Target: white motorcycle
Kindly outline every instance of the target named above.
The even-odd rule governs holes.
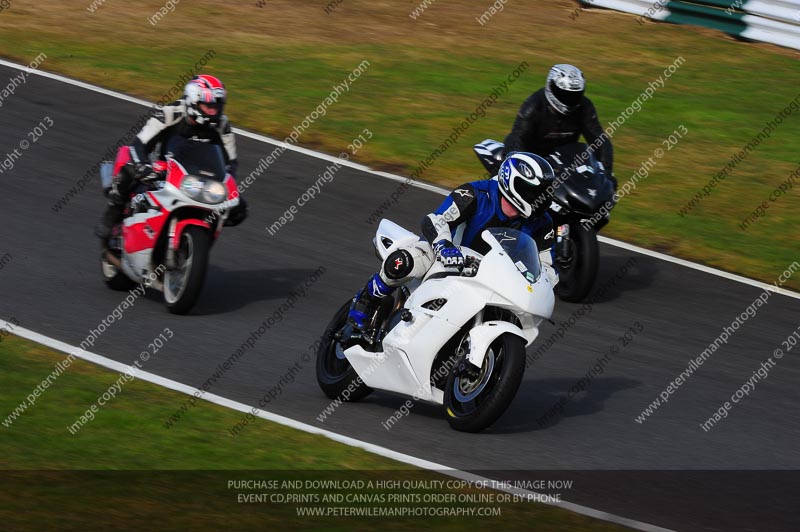
[[[484,257],[462,246],[466,266],[459,272],[436,262],[422,280],[415,280],[397,290],[372,316],[363,339],[354,345],[344,333],[351,301],[346,302],[335,315],[323,336],[317,358],[317,382],[328,397],[345,401],[359,400],[376,389],[399,393],[424,401],[444,406],[451,427],[459,431],[478,432],[493,424],[508,407],[517,392],[525,371],[525,348],[536,339],[540,322],[551,317],[554,305],[553,281],[548,273],[543,273],[536,244],[531,237],[514,229],[496,228],[484,231],[481,236],[491,247]],[[382,220],[374,241],[377,254],[383,259],[397,249],[418,241],[420,237],[387,220]]]

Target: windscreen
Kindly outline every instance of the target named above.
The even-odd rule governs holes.
[[[224,159],[221,148],[217,145],[205,142],[182,139],[184,142],[177,142],[173,145],[169,146],[172,158],[176,160],[185,168],[187,173],[193,175],[206,179],[213,179],[219,181],[224,181],[226,173]]]
[[[501,228],[492,228],[488,230],[514,263],[518,270],[530,283],[534,283],[538,279],[541,272],[541,267],[539,259],[539,252],[536,244],[532,237],[515,229]]]

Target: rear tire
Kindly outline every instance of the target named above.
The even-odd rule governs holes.
[[[135,287],[136,283],[110,262],[106,257],[106,253],[113,253],[112,251],[105,249],[101,253],[101,270],[105,283],[111,289],[117,291],[127,291]]]
[[[559,282],[554,290],[561,300],[571,302],[580,302],[588,295],[593,287],[598,273],[599,255],[599,247],[596,232],[592,229],[586,229],[578,224],[570,224],[570,235],[573,240],[575,253],[569,267],[559,272]]]
[[[374,391],[361,380],[344,355],[340,343],[334,339],[333,335],[345,326],[351,303],[349,299],[336,313],[323,334],[317,355],[316,372],[318,383],[323,392],[331,399],[345,401],[359,401]],[[349,393],[343,397],[343,392],[349,389]]]
[[[479,374],[474,379],[451,372],[445,385],[444,404],[450,426],[455,430],[475,433],[483,430],[495,422],[505,411],[513,400],[522,381],[525,369],[525,345],[523,340],[514,334],[504,333],[495,340],[490,346]]]
[[[208,230],[195,226],[189,226],[183,231],[177,255],[178,268],[166,271],[164,275],[163,289],[164,299],[168,310],[175,314],[187,314],[197,301],[204,284],[210,253],[210,236]]]

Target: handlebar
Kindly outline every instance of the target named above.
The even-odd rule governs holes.
[[[472,256],[468,255],[464,257],[464,266],[461,273],[462,276],[470,277],[474,277],[476,275],[482,259]]]

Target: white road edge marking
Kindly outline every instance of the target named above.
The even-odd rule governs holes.
[[[354,447],[360,448],[368,452],[420,468],[446,475],[461,480],[476,482],[492,481],[491,479],[432,462],[327,430],[267,411],[257,409],[257,417],[312,434],[324,436],[334,441]],[[137,379],[161,386],[191,396],[199,390],[189,386],[82,349],[0,319],[0,326],[11,330],[13,334],[54,349],[117,372],[135,375]],[[675,532],[671,530],[644,523],[565,501],[559,502],[541,502],[541,504],[557,507],[590,517],[647,532]],[[211,403],[244,413],[251,412],[254,407],[207,392],[201,398]],[[492,488],[496,491],[530,497],[543,495],[527,490],[515,488],[500,489]]]
[[[621,241],[602,236],[598,236],[599,241],[603,243],[656,258],[707,273],[790,297],[800,299],[800,293],[795,292],[759,281],[751,279],[721,270],[640,247]],[[446,196],[450,191],[439,186],[372,169],[366,166],[349,161],[342,160],[337,157],[297,146],[259,134],[236,128],[232,130],[238,135],[285,148],[312,157],[335,163],[395,181],[407,183],[411,186],[438,193]],[[107,89],[61,75],[48,72],[37,69],[31,69],[26,66],[0,59],[0,65],[21,70],[33,74],[65,83],[143,106],[152,107],[154,104],[145,100]]]

